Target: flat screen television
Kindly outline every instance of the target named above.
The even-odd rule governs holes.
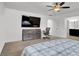
[[[22,15],[22,22],[21,26],[24,27],[40,27],[40,22],[41,18],[39,17],[28,16]]]
[[[74,36],[78,36],[79,38],[79,29],[69,29],[69,35]]]

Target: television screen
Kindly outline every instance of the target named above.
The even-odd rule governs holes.
[[[69,29],[69,35],[74,36],[79,36],[79,29]]]
[[[40,27],[40,18],[38,17],[26,16],[23,15],[22,18],[22,27]]]

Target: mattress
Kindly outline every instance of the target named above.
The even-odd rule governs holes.
[[[79,41],[77,41],[70,39],[58,39],[54,40],[43,42],[29,46],[25,48],[24,49],[21,55],[24,56],[79,56]]]

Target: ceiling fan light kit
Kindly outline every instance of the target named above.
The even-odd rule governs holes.
[[[55,12],[59,12],[60,10],[60,8],[55,8],[54,10]]]
[[[47,5],[47,7],[51,7],[53,9],[49,9],[49,11],[54,10],[56,12],[60,12],[61,9],[66,9],[71,7],[67,6],[62,7],[65,3],[66,2],[62,2],[60,3],[55,3],[54,6],[52,5],[53,6]]]
[[[53,9],[55,12],[59,12],[61,10],[60,5],[57,5],[53,7]]]

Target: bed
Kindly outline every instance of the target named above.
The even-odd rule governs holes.
[[[54,40],[43,42],[29,46],[28,46],[25,48],[24,49],[21,55],[24,56],[79,56],[79,41],[74,40],[70,39],[57,39],[55,40]]]

